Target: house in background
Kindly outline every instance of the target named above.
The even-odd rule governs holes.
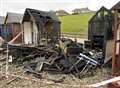
[[[63,10],[59,10],[54,13],[58,16],[62,16],[69,15],[69,13],[67,11]]]
[[[88,7],[86,8],[79,8],[75,9],[71,12],[73,12],[73,14],[77,14],[84,13],[91,12],[91,9],[90,11]]]
[[[60,38],[60,22],[58,18],[54,13],[50,12],[46,12],[33,9],[27,8],[25,11],[22,22],[23,28],[22,28],[24,33],[23,36],[24,40],[24,44],[28,44],[36,46],[41,45],[46,45],[52,41],[53,44],[53,42],[55,43],[59,41],[58,39]]]
[[[7,42],[11,40],[17,36],[21,31],[22,29],[21,28],[21,24],[23,16],[22,14],[8,12],[5,18],[5,19],[4,23],[6,27],[5,28],[3,34],[3,36],[2,36],[6,41]],[[22,41],[22,35],[18,37],[14,42],[15,43],[21,43]]]

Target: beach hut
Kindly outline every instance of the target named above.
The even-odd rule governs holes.
[[[99,51],[103,52],[103,60],[101,60],[102,62],[100,63],[106,63],[111,59],[112,55],[112,51],[113,37],[113,29],[112,29],[114,21],[114,15],[111,11],[104,7],[101,7],[99,11],[97,11],[95,15],[89,20],[88,27],[89,25],[88,30],[88,40],[90,40],[91,46],[90,48],[95,50],[99,52],[101,52]]]
[[[22,22],[24,34],[23,35],[24,43],[27,44],[36,45],[34,46],[41,45],[47,45],[53,43],[58,43],[60,36],[60,22],[58,18],[55,14],[55,13],[43,11],[41,11],[33,9],[27,8],[25,11]]]
[[[22,14],[8,12],[5,18],[5,23],[4,21],[5,27],[5,28],[4,32],[5,30],[4,34],[4,38],[7,42],[11,40],[17,36],[21,31],[22,30],[21,27],[21,23],[23,16]],[[22,35],[18,37],[14,42],[15,43],[21,43],[22,41]]]

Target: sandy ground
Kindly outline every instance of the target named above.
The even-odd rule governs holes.
[[[5,75],[6,69],[6,65],[2,65],[6,62],[4,61],[0,61],[0,88],[86,88],[85,86],[90,84],[97,83],[110,78],[110,71],[112,71],[108,68],[99,68],[93,71],[93,75],[87,75],[84,77],[83,77],[80,79],[71,74],[56,74],[52,72],[48,72],[46,71],[39,73],[42,75],[42,79],[35,78],[32,74],[25,74],[23,68],[21,67],[16,67],[15,65],[11,64],[8,65],[8,71],[7,71],[9,75],[8,74],[8,78],[6,78],[6,73]],[[58,80],[62,78],[64,78],[60,83],[56,83],[53,81],[51,80]],[[85,42],[83,41],[87,39],[77,39],[78,42],[83,43]],[[106,88],[106,86],[101,86],[103,87],[98,87],[101,88]],[[30,78],[28,79],[24,78],[25,77]],[[1,59],[3,57],[1,56],[0,56]],[[19,77],[15,77],[17,76],[21,76]],[[75,39],[73,38],[72,38],[73,40]],[[13,75],[14,75],[16,76],[12,76]],[[20,77],[24,77],[22,78]]]
[[[32,74],[25,74],[23,68],[21,67],[16,67],[16,65],[10,64],[8,66],[8,77],[7,79],[5,74],[6,70],[6,65],[4,65],[2,64],[6,62],[5,61],[1,61],[3,62],[0,62],[0,88],[87,88],[83,85],[87,85],[99,82],[110,78],[110,69],[108,68],[101,68],[101,69],[99,68],[93,71],[93,75],[88,75],[90,76],[86,75],[87,76],[83,77],[80,79],[71,74],[56,74],[52,72],[48,72],[46,71],[39,73],[42,75],[42,79],[35,78]],[[65,78],[60,83],[56,83],[53,81],[51,80],[58,80],[62,78]],[[21,78],[19,78],[15,76],[11,76],[14,75],[21,76],[19,77]],[[101,86],[103,87],[98,87],[101,88],[106,88],[106,86]],[[21,77],[22,77],[26,77],[30,79],[22,78]]]

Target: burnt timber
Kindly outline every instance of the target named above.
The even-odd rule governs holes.
[[[38,46],[41,45],[47,45],[48,43],[52,45],[53,44],[57,42],[57,44],[60,38],[60,22],[58,18],[54,13],[50,12],[41,11],[28,8],[27,8],[24,14],[22,23],[23,25],[23,33],[24,31],[23,38],[23,43],[26,44]]]
[[[109,10],[104,7],[101,7],[99,11],[97,11],[95,15],[90,19],[88,29],[88,41],[85,41],[85,48],[89,49],[90,50],[101,51],[103,52],[103,56],[101,62],[99,63],[103,64],[107,63],[110,59],[111,61],[112,55],[112,48],[108,48],[111,47],[112,47],[113,39],[113,29],[112,29],[114,21],[114,14]]]

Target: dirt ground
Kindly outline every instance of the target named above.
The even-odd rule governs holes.
[[[87,85],[99,82],[110,78],[110,69],[108,68],[101,68],[101,69],[99,68],[94,71],[93,70],[93,75],[88,75],[90,76],[86,75],[87,76],[83,77],[80,79],[71,74],[56,74],[52,72],[45,71],[40,73],[42,75],[42,79],[35,78],[32,74],[25,74],[23,68],[21,67],[16,67],[16,65],[10,64],[8,66],[8,78],[6,78],[6,73],[5,75],[6,69],[6,65],[2,65],[6,62],[4,61],[0,61],[0,88],[86,88],[85,85]],[[52,81],[55,80],[60,80],[58,79],[62,79],[62,81],[57,83],[58,82]],[[106,88],[106,86],[101,86],[103,87],[98,87],[101,88]]]

